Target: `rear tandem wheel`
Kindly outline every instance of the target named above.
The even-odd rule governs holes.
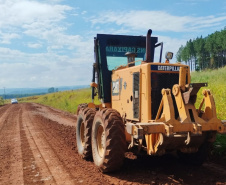
[[[87,108],[88,106],[88,104],[86,103],[81,103],[83,104],[79,104],[77,109],[76,114],[78,115],[80,110],[83,109]]]
[[[76,139],[78,152],[84,159],[88,159],[92,158],[92,154],[91,139],[91,134],[93,121],[95,114],[95,110],[90,108],[86,108],[84,109],[80,109],[78,114],[77,116],[76,135]]]

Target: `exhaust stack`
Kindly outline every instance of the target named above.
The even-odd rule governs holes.
[[[151,49],[150,51],[151,47],[150,49],[151,45],[151,37],[152,31],[150,28],[147,33],[146,40],[146,58],[145,62],[149,63],[147,62],[154,62],[152,61],[151,60]]]

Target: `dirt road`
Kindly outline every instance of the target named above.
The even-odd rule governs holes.
[[[108,174],[103,174],[96,169],[92,161],[85,161],[80,158],[77,152],[76,146],[75,133],[76,116],[71,114],[67,113],[41,105],[29,103],[8,105],[0,107],[0,184],[24,184],[28,185],[33,184],[64,184],[68,185],[73,184],[226,184],[226,168],[225,163],[220,164],[213,162],[207,162],[202,167],[198,167],[182,164],[174,155],[169,155],[162,157],[141,157],[135,160],[126,158],[123,167],[119,172]]]

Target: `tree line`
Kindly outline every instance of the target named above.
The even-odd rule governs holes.
[[[58,88],[56,88],[52,87],[48,89],[48,93],[51,93],[58,92]]]
[[[222,67],[226,65],[226,25],[223,30],[213,33],[204,38],[202,36],[195,39],[191,39],[187,42],[185,46],[182,45],[179,49],[176,56],[177,57],[177,61],[182,62],[184,62],[191,67],[191,71],[196,70],[200,70],[218,68]]]

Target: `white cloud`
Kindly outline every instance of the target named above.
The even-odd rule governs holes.
[[[38,49],[36,48],[41,48],[42,46],[42,44],[40,43],[28,43],[28,45],[27,43],[28,47]]]
[[[87,11],[82,11],[81,15],[82,14],[83,15],[87,13]]]
[[[90,84],[93,59],[93,40],[85,39],[78,35],[71,35],[66,33],[68,24],[65,20],[66,16],[71,15],[71,11],[77,8],[58,4],[55,3],[61,2],[57,0],[47,1],[34,1],[24,0],[20,1],[14,0],[0,0],[0,44],[0,60],[1,58],[0,67],[2,72],[0,75],[0,85],[7,87],[43,87],[69,85],[73,85]],[[26,47],[37,49],[36,53],[32,53],[26,52],[26,49],[10,49],[11,47],[12,39],[21,39],[16,43]],[[42,48],[41,53],[37,53],[39,48]],[[1,47],[5,44],[8,44],[7,47]]]
[[[163,11],[137,11],[117,12],[109,11],[107,12],[102,12],[101,15],[91,18],[91,21],[93,25],[110,23],[115,24],[122,27],[126,27],[132,30],[146,30],[150,27],[156,31],[162,31],[183,32],[196,31],[201,29],[218,25],[222,24],[226,19],[226,15],[218,16],[220,17],[214,16],[199,17],[185,16],[175,16]]]
[[[80,57],[74,57],[72,58],[65,55],[59,55],[52,53],[46,53],[30,54],[22,52],[17,50],[13,50],[6,48],[0,48],[0,55],[1,61],[0,66],[1,70],[0,77],[0,85],[7,87],[43,87],[68,85],[79,85],[88,84],[91,80],[91,73],[92,69],[93,57],[81,55]]]
[[[1,33],[0,31],[0,43],[5,44],[10,44],[12,39],[16,39],[21,38],[19,34],[13,33]]]
[[[43,42],[46,42],[47,50],[49,51],[59,49],[67,49],[71,50],[77,48],[82,48],[85,44],[82,40],[81,36],[77,35],[69,35],[65,33],[67,30],[66,24],[61,21],[65,19],[66,12],[71,10],[76,9],[65,5],[58,5],[53,3],[54,1],[50,1],[54,4],[40,3],[36,1],[30,1],[26,0],[22,1],[8,0],[0,5],[1,12],[0,13],[0,32],[1,33],[4,34],[4,38],[1,39],[1,34],[0,35],[0,43],[10,43],[10,39],[18,38],[18,34],[12,32],[18,32],[21,34],[20,37],[24,37],[28,36],[34,39],[43,40]],[[29,41],[26,45],[32,48],[38,48],[43,45],[35,43]],[[84,10],[82,14],[87,13]],[[5,31],[6,33],[2,33]],[[10,32],[10,34],[6,34]]]
[[[6,87],[42,87],[68,85],[74,85],[89,84],[91,77],[90,73],[93,61],[93,41],[87,40],[78,35],[70,35],[66,34],[67,28],[62,20],[65,20],[66,12],[72,10],[72,7],[61,5],[55,5],[53,1],[49,4],[41,3],[33,1],[16,1],[8,0],[1,3],[0,6],[1,11],[0,14],[0,43],[8,43],[19,35],[23,46],[39,49],[39,48],[46,49],[43,53],[28,53],[24,50],[24,52],[14,49],[0,47],[0,56],[1,60],[0,65],[1,71],[5,71],[0,74],[0,84]],[[85,75],[86,73],[86,78],[80,78]]]
[[[19,37],[15,37],[20,33],[20,37],[25,36],[22,34],[31,33],[35,29],[34,35],[28,34],[33,37],[37,37],[44,31],[51,30],[55,29],[59,31],[66,30],[63,27],[58,25],[61,20],[65,19],[67,10],[68,11],[74,10],[71,6],[53,4],[41,3],[37,1],[32,1],[24,0],[20,1],[14,0],[6,0],[0,3],[0,33],[9,39],[0,38],[0,43],[10,43],[10,40]],[[11,37],[8,36],[11,35]]]
[[[65,17],[64,13],[66,12],[64,11],[72,10],[72,8],[68,6],[64,5],[53,5],[42,3],[35,1],[21,0],[23,1],[10,0],[8,0],[0,4],[1,13],[0,14],[0,25],[1,27],[14,26],[20,26],[24,24],[29,24],[29,23],[46,21],[53,22],[61,20]]]
[[[175,16],[163,11],[139,11],[103,12],[99,15],[96,15],[90,19],[94,29],[85,30],[84,36],[78,35],[77,28],[81,32],[80,25],[74,25],[82,19],[86,20],[85,28],[89,27],[89,23],[86,18],[90,16],[89,12],[58,3],[63,3],[63,0],[44,0],[40,1],[36,0],[0,0],[0,67],[2,72],[0,74],[0,85],[7,87],[46,87],[68,85],[72,85],[89,84],[92,74],[92,63],[94,62],[93,51],[93,36],[99,33],[138,35],[145,33],[143,30],[151,28],[158,34],[159,42],[164,41],[164,49],[163,56],[166,50],[174,51],[175,55],[179,47],[187,41],[184,39],[169,38],[166,32],[162,34],[156,31],[161,31],[182,32],[191,33],[191,31],[203,29],[213,26],[217,26],[226,20],[226,15],[216,16],[199,17],[185,16]],[[67,33],[73,28],[74,35]],[[158,60],[159,54],[157,50],[156,59]],[[26,52],[27,47],[32,48],[36,50],[30,49]],[[17,47],[13,45],[15,40]],[[31,51],[35,51],[35,53],[28,53]],[[25,48],[19,48],[20,46]]]

